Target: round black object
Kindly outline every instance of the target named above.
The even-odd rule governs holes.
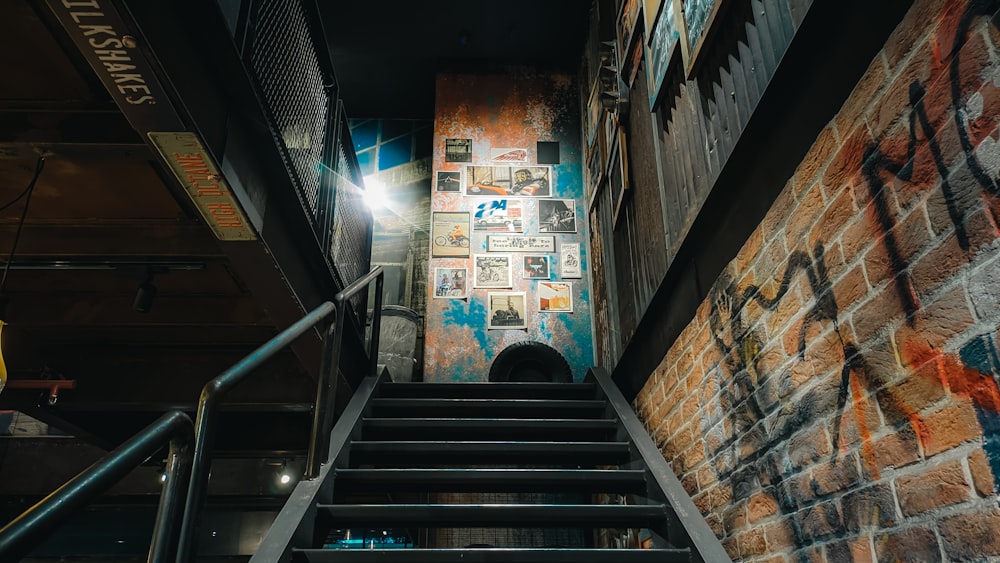
[[[566,360],[557,350],[543,343],[531,341],[523,341],[511,345],[502,351],[495,359],[490,369],[489,382],[572,382],[572,375],[570,367]]]

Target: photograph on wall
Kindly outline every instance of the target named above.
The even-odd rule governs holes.
[[[463,267],[459,268],[438,267],[434,269],[434,298],[463,299],[468,298],[468,268]]]
[[[538,217],[539,231],[549,233],[555,232],[564,233],[573,233],[577,232],[577,228],[575,200],[569,199],[543,199],[538,201]]]
[[[512,288],[512,255],[488,254],[490,255],[476,254],[474,258],[474,288]]]
[[[433,212],[432,217],[432,257],[468,257],[470,253],[470,221],[468,212]]]
[[[580,243],[564,243],[560,245],[559,253],[560,278],[582,278],[582,270],[580,254]]]
[[[672,62],[678,54],[678,47],[679,33],[677,29],[674,7],[672,2],[668,1],[662,7],[651,29],[653,29],[646,52],[647,61],[646,70],[650,107],[651,111],[657,103],[663,82]]]
[[[523,223],[522,202],[518,199],[485,200],[474,207],[473,216],[473,227],[474,231],[498,232],[513,232],[518,233],[523,232]]]
[[[522,276],[523,279],[541,279],[548,280],[550,277],[550,257],[546,255],[523,255],[522,258],[523,265]]]
[[[551,193],[550,188],[551,168],[547,166],[467,166],[465,177],[465,195],[472,196],[488,196],[549,197]]]
[[[681,5],[680,15],[683,19],[683,24],[677,27],[683,31],[683,44],[688,76],[693,76],[708,50],[702,48],[709,43],[714,32],[719,27],[716,23],[722,21],[724,13],[731,2],[727,0],[685,0]]]
[[[521,252],[550,253],[555,252],[555,237],[551,235],[489,235],[487,238],[487,248],[488,252]]]
[[[439,171],[437,174],[437,179],[436,190],[439,192],[453,192],[457,193],[461,191],[461,171]]]
[[[527,329],[526,308],[526,292],[488,292],[487,297],[487,329]]]
[[[572,283],[568,282],[559,282],[547,281],[538,283],[538,308],[540,312],[573,312],[572,291]]]
[[[445,162],[472,162],[471,139],[445,139]]]
[[[527,149],[521,148],[490,148],[490,160],[493,162],[528,162],[528,153]]]

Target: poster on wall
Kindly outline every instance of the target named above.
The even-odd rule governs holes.
[[[521,148],[490,148],[490,160],[493,162],[503,163],[504,162],[528,162],[528,153],[527,149]]]
[[[487,329],[527,329],[527,321],[526,296],[525,292],[489,292],[487,296]]]
[[[512,258],[510,254],[504,255],[497,254],[481,255],[474,255],[474,288],[508,288],[512,287]]]
[[[474,208],[473,217],[473,229],[477,231],[498,232],[523,232],[523,223],[522,202],[518,199],[500,199],[481,202]]]
[[[445,162],[472,162],[471,139],[445,139]]]
[[[617,24],[618,46],[620,53],[628,53],[630,44],[634,35],[638,18],[638,13],[640,5],[640,0],[624,0],[621,4],[621,11],[619,15]]]
[[[487,250],[490,252],[523,252],[550,253],[555,251],[555,237],[551,235],[545,236],[503,235],[489,235],[487,238]]]
[[[654,23],[646,52],[647,61],[646,70],[649,96],[650,110],[654,109],[658,101],[665,77],[672,63],[678,55],[677,47],[679,39],[673,2],[667,0],[666,1]]]
[[[547,166],[467,166],[465,177],[465,195],[472,196],[491,196],[550,197],[551,168]]]
[[[580,254],[580,243],[564,243],[560,245],[559,254],[560,277],[565,279],[574,278],[582,278],[582,270]]]
[[[547,281],[538,283],[538,308],[539,312],[573,312],[572,291],[572,282],[559,282]]]
[[[703,56],[703,46],[710,40],[716,26],[715,23],[722,19],[722,15],[728,4],[728,0],[685,0],[681,3],[683,7],[680,15],[683,17],[683,26],[677,26],[683,31],[682,42],[685,49],[685,55],[688,77],[692,77],[697,70]]]
[[[569,199],[544,199],[538,201],[538,216],[539,232],[577,233],[577,228],[575,200]]]
[[[439,267],[434,269],[434,298],[459,299],[464,299],[468,297],[468,268],[447,268]]]
[[[550,279],[550,257],[545,255],[523,255],[522,260],[523,265],[522,274],[522,279],[542,279],[546,280]]]
[[[457,193],[461,191],[461,171],[439,171],[437,174],[436,191],[441,192],[453,192]]]
[[[470,257],[470,241],[469,237],[470,223],[468,212],[432,212],[432,257]]]

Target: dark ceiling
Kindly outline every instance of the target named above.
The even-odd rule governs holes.
[[[352,118],[400,118],[433,119],[435,73],[443,71],[481,72],[521,66],[575,72],[579,67],[591,6],[591,0],[527,0],[500,2],[476,0],[438,0],[431,2],[403,2],[318,0],[347,114]]]

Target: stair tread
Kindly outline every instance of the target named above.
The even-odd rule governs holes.
[[[317,509],[336,520],[351,526],[374,525],[384,526],[451,527],[564,527],[612,528],[617,527],[648,527],[658,525],[666,520],[665,505],[533,504],[318,504]]]
[[[647,550],[542,548],[467,548],[461,549],[334,550],[304,549],[293,550],[310,561],[318,563],[335,562],[351,563],[390,562],[395,561],[415,563],[639,563],[666,563],[691,561],[690,551],[686,549],[651,549]]]
[[[496,469],[462,468],[458,469],[341,469],[336,471],[336,491],[342,485],[348,485],[350,493],[371,491],[414,492],[621,492],[644,493],[646,487],[645,470],[535,469]]]
[[[568,450],[628,450],[629,442],[605,441],[532,441],[510,440],[478,441],[433,440],[415,440],[411,441],[401,440],[371,441],[361,440],[352,442],[352,451],[433,450],[443,450],[462,451],[478,449],[483,450],[502,450],[506,448],[515,448],[523,450],[544,451],[553,449]]]
[[[602,400],[576,399],[542,399],[526,398],[504,399],[482,398],[441,398],[382,397],[371,400],[375,406],[402,406],[441,407],[473,405],[494,408],[544,407],[551,408],[606,408],[606,402]]]
[[[383,384],[379,390],[379,397],[431,397],[444,398],[448,397],[515,398],[519,397],[550,398],[592,398],[596,393],[596,385],[592,383],[513,382],[495,383],[478,382],[470,383],[425,383],[402,382]]]
[[[617,421],[612,419],[549,418],[487,418],[465,417],[367,417],[362,419],[365,425],[393,427],[430,426],[448,426],[456,424],[484,426],[512,426],[517,427],[528,426],[575,427],[582,426],[604,428],[617,428]]]
[[[327,550],[319,549],[294,549],[296,556],[317,563],[354,563],[391,562],[395,561],[413,563],[667,563],[691,561],[689,549],[651,549],[645,550],[546,548],[464,548],[460,549]]]

